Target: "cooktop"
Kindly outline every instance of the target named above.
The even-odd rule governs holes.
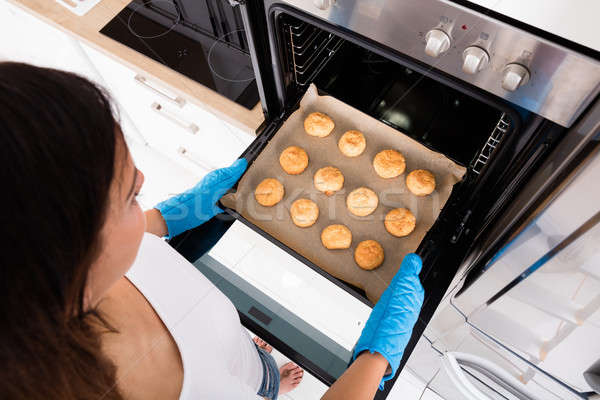
[[[206,0],[134,0],[101,29],[101,33],[173,69],[249,109],[253,108],[259,101],[259,97],[246,39],[239,11],[231,7],[227,2]]]

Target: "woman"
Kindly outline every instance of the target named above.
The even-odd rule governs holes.
[[[143,183],[143,175],[134,166],[106,94],[86,79],[64,72],[15,63],[0,63],[0,152],[3,163],[2,182],[5,188],[0,203],[4,244],[1,252],[0,365],[0,391],[6,399],[113,399],[184,398],[235,399],[256,398],[256,394],[273,399],[299,385],[303,371],[290,362],[278,370],[264,343],[254,344],[242,328],[233,305],[214,287],[211,300],[179,319],[190,322],[187,332],[167,322],[172,316],[159,313],[166,304],[176,302],[160,290],[160,285],[140,278],[133,284],[125,275],[135,259],[145,230],[158,236],[172,236],[203,223],[221,211],[215,205],[217,199],[237,181],[246,168],[246,160],[237,160],[231,167],[211,172],[195,187],[143,213],[134,199]],[[354,352],[353,364],[324,397],[332,399],[371,399],[382,379],[389,379],[395,373],[424,296],[418,278],[420,259],[414,255],[404,259],[400,271],[375,307]],[[195,268],[180,272],[166,269],[154,272],[163,280],[194,281],[187,292],[212,285]]]

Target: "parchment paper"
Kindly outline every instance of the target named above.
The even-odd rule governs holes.
[[[220,201],[226,206],[235,210],[251,222],[335,277],[364,289],[369,299],[376,302],[399,268],[405,254],[415,251],[426,233],[430,229],[451,193],[453,185],[462,179],[466,170],[443,155],[427,148],[416,141],[375,119],[330,96],[319,96],[315,86],[311,85],[301,101],[300,106],[286,121],[251,165],[238,184],[237,191],[224,196]],[[407,167],[405,173],[396,178],[384,179],[377,175],[372,166],[373,157],[383,149],[396,149],[405,156]],[[379,206],[369,217],[356,217],[348,211],[345,202],[347,194],[359,186],[369,187],[379,195]],[[410,235],[403,238],[394,237],[385,230],[383,221],[387,212],[396,207],[405,207],[413,212],[417,220],[416,228]],[[354,261],[354,249],[359,242],[368,239],[375,239],[384,247],[385,259],[381,266],[371,271],[361,270]],[[314,188],[313,177],[318,168],[333,165],[340,169],[345,177],[344,188],[330,198]],[[306,228],[296,227],[288,214],[293,201],[301,197],[313,199],[320,208],[319,218],[313,226]],[[325,227],[333,223],[348,225],[353,235],[351,248],[342,250],[328,250],[321,243],[320,234]],[[287,175],[279,165],[279,156],[284,149],[295,144],[305,149],[309,157],[309,165],[301,175]],[[406,174],[415,169],[428,169],[435,175],[437,188],[430,196],[418,197],[410,193],[405,184]],[[276,178],[284,185],[285,195],[282,201],[274,207],[263,207],[254,200],[254,189],[265,178]],[[335,130],[324,139],[306,135],[303,126],[304,118],[313,111],[325,112],[335,121]],[[353,158],[346,157],[339,151],[337,143],[342,134],[349,129],[360,130],[366,136],[367,146],[363,154]]]

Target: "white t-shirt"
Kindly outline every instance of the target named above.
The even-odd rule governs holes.
[[[250,399],[255,400],[263,377],[262,364],[255,346],[248,333],[241,325],[237,311],[229,299],[190,263],[159,237],[146,233],[134,264],[126,275],[150,303],[169,331],[177,344],[182,359],[184,375],[180,399],[233,399],[237,400]]]

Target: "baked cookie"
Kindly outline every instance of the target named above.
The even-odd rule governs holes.
[[[346,200],[346,204],[349,211],[353,214],[357,216],[366,216],[374,212],[378,205],[378,197],[376,193],[370,189],[365,187],[361,187],[352,191],[348,196]]]
[[[276,204],[281,201],[284,195],[284,188],[282,184],[276,179],[272,178],[267,178],[262,181],[255,189],[255,198],[258,203],[264,206],[270,207]]]
[[[435,190],[436,184],[434,175],[428,170],[419,169],[411,172],[407,175],[406,180],[406,184],[408,188],[414,195],[419,196],[425,196],[431,194]]]
[[[338,142],[338,147],[343,154],[348,157],[354,157],[358,156],[363,153],[366,147],[366,140],[364,136],[360,131],[354,130],[349,130],[342,135]]]
[[[338,168],[332,166],[328,166],[318,169],[314,176],[314,185],[317,190],[324,192],[327,196],[331,196],[335,191],[342,189],[344,181],[344,176]]]
[[[325,137],[329,135],[334,129],[335,125],[332,119],[327,115],[323,113],[319,112],[313,112],[307,116],[304,122],[304,127],[307,134],[311,136],[320,137]]]
[[[346,249],[350,247],[352,239],[352,234],[349,228],[344,225],[338,224],[328,225],[322,232],[321,235],[321,240],[323,245],[328,249]]]
[[[366,240],[359,243],[356,248],[354,254],[354,258],[359,267],[366,270],[371,270],[376,268],[382,264],[384,260],[384,251],[381,245],[377,241],[373,240]]]
[[[300,174],[305,170],[308,165],[309,160],[307,154],[305,150],[297,146],[290,146],[285,149],[281,154],[279,160],[281,166],[285,172],[291,175],[295,175]]]
[[[295,225],[302,227],[307,227],[311,226],[315,223],[318,218],[319,214],[319,209],[316,203],[311,200],[302,198],[294,201],[291,206],[290,211],[291,218]]]
[[[388,212],[385,217],[384,222],[385,227],[388,232],[394,236],[399,237],[403,237],[408,235],[415,229],[416,223],[416,219],[412,212],[405,208],[397,208]]]
[[[373,158],[373,167],[378,175],[383,178],[393,178],[402,174],[405,170],[406,164],[404,156],[399,151],[388,149],[380,152]]]

